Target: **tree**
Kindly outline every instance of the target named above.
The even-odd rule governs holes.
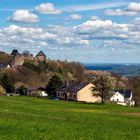
[[[4,95],[6,92],[4,88],[0,85],[0,95]]]
[[[11,93],[15,91],[14,82],[14,81],[13,77],[7,74],[4,74],[1,79],[1,84],[6,91],[7,93]]]
[[[18,93],[19,91],[20,95],[24,95],[22,96],[27,95],[27,88],[23,85],[21,85],[18,90]]]
[[[56,94],[56,90],[62,86],[63,84],[63,83],[59,76],[57,75],[56,75],[52,76],[52,77],[49,81],[47,87],[47,92],[50,97],[54,97]]]
[[[103,74],[99,76],[95,79],[94,83],[95,87],[93,88],[94,94],[96,94],[100,96],[102,101],[103,104],[106,97],[107,97],[111,90],[112,91],[114,89],[116,81],[115,78],[111,77],[111,75],[107,74]]]

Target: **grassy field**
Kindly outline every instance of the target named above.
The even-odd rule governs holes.
[[[0,97],[0,140],[140,140],[140,108],[133,108],[125,107],[114,105],[107,104],[103,105],[85,104],[78,103],[74,102],[56,101],[52,101],[45,99],[34,98],[28,97]]]

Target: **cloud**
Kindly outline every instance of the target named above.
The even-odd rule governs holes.
[[[91,20],[95,21],[93,20],[98,20],[100,18],[97,16],[93,16],[89,19]]]
[[[91,20],[87,21],[80,25],[74,27],[76,33],[80,34],[86,37],[85,38],[85,39],[90,40],[96,39],[96,40],[100,39],[101,40],[112,40],[110,39],[124,40],[128,39],[128,35],[129,25],[125,24],[120,24],[114,23],[110,20],[105,20],[105,21],[98,19],[96,20]]]
[[[128,9],[132,11],[140,11],[140,3],[132,2],[128,5]]]
[[[82,16],[77,14],[71,14],[69,18],[73,20],[78,20],[82,19]]]
[[[11,49],[17,48],[18,49],[21,51],[25,50],[32,50],[33,52],[37,50],[39,51],[40,49],[51,50],[55,48],[57,48],[57,50],[67,50],[80,46],[86,46],[90,44],[90,41],[82,38],[78,35],[74,34],[73,29],[71,28],[61,26],[51,25],[47,27],[39,27],[23,26],[11,25],[9,26],[4,28],[0,28],[0,48],[9,48],[10,45]]]
[[[8,18],[9,21],[16,22],[22,22],[29,23],[38,22],[38,16],[32,13],[27,10],[22,10],[21,8],[20,10],[16,10],[11,17]]]
[[[137,15],[137,12],[133,11],[124,10],[118,9],[114,10],[110,9],[108,9],[105,11],[105,15],[110,16],[133,16]]]
[[[125,58],[139,58],[140,57],[136,57],[140,52],[140,47],[139,49],[140,43],[140,21],[139,17],[127,24],[119,24],[114,22],[110,20],[104,20],[96,18],[93,18],[77,26],[71,27],[66,27],[58,25],[51,25],[44,27],[21,26],[13,25],[8,26],[0,29],[0,48],[6,50],[19,49],[19,51],[27,50],[31,50],[32,53],[36,54],[40,49],[43,50],[48,51],[51,58],[61,59],[66,59],[67,54],[67,59],[71,60],[82,61],[90,61],[94,60],[103,61],[108,60],[110,63],[110,60],[119,62],[121,60]],[[58,50],[55,53],[54,50]],[[112,57],[115,59],[110,59]],[[128,60],[134,60],[130,59]]]
[[[35,7],[35,10],[40,13],[43,14],[59,14],[62,12],[60,10],[56,9],[55,8],[53,4],[51,3],[44,3],[40,4],[40,5]]]
[[[95,4],[81,5],[77,5],[65,7],[64,6],[62,10],[64,11],[73,12],[85,11],[96,10],[104,9],[108,8],[119,7],[128,5],[128,2],[122,2],[118,1],[120,2],[111,2],[105,3]]]

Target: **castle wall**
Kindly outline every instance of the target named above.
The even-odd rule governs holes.
[[[21,55],[15,55],[17,56],[13,56],[12,65],[13,66],[19,66],[23,65],[24,61],[25,61],[25,57]]]

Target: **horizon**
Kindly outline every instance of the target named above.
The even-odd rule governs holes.
[[[32,0],[26,2],[23,0],[7,0],[0,2],[0,12],[2,13],[0,16],[0,50],[9,53],[14,49],[20,50],[18,52],[23,52],[25,50],[29,50],[34,55],[41,50],[46,54],[48,58],[56,60],[61,60],[74,61],[84,63],[96,63],[124,64],[139,64],[140,55],[140,40],[139,42],[140,34],[140,4],[138,0],[120,0],[116,2],[115,0],[111,0],[108,2],[105,0],[95,0],[94,2],[91,0],[84,1],[82,0],[76,1],[72,0],[70,1],[62,0],[61,2],[56,0],[40,0],[36,1]]]

